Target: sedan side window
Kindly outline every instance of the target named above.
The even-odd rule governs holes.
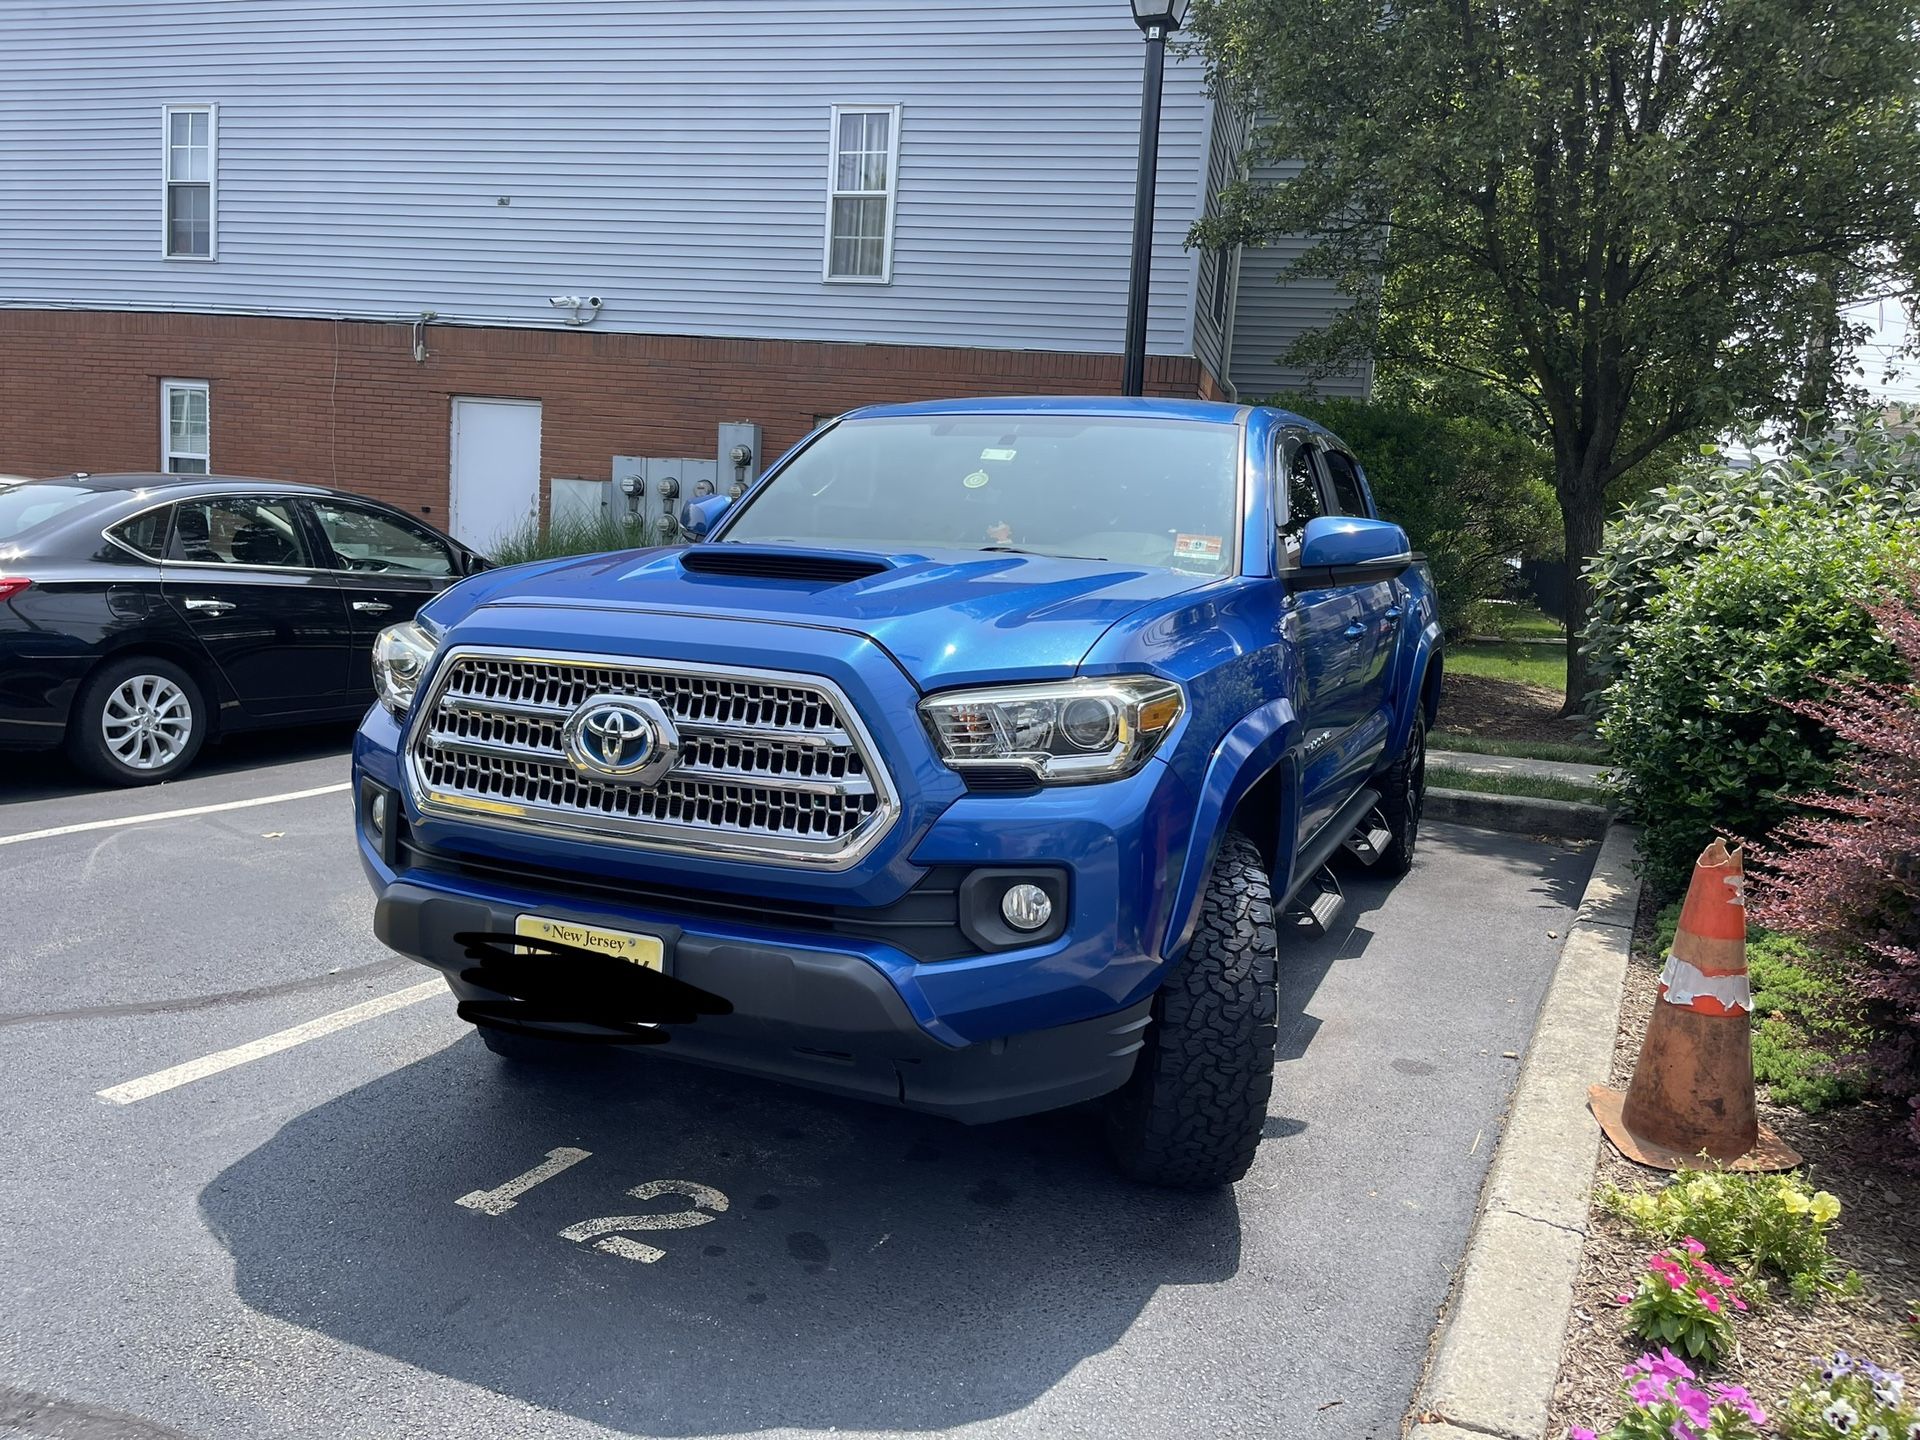
[[[396,515],[364,506],[329,500],[315,500],[311,504],[340,569],[361,573],[397,574],[426,577],[447,577],[458,573],[452,553],[448,546],[428,530]]]
[[[133,517],[112,529],[111,535],[125,547],[154,560],[165,559],[169,519],[172,507],[162,506]]]
[[[291,504],[285,501],[229,497],[183,500],[176,505],[176,521],[167,554],[175,560],[207,564],[224,564],[268,568],[313,568],[313,559]]]
[[[1329,448],[1322,452],[1322,459],[1329,473],[1334,503],[1333,513],[1364,518],[1368,517],[1369,509],[1364,488],[1353,458],[1338,450]]]

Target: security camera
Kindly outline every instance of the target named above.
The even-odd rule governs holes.
[[[556,308],[579,308],[583,303],[582,298],[575,296],[557,295],[550,297],[549,303]]]
[[[601,296],[595,295],[591,295],[585,298],[585,305],[589,308],[597,310],[603,306],[604,302]]]

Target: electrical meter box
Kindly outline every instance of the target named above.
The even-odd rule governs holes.
[[[718,493],[721,477],[717,461],[701,459],[615,456],[612,468],[612,485],[615,513],[639,518],[643,523],[647,544],[674,544],[683,540],[679,520],[684,503]]]

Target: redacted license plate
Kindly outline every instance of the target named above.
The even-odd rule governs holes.
[[[515,931],[517,935],[565,944],[599,953],[649,969],[664,972],[664,943],[658,936],[588,925],[534,914],[522,914],[517,917]]]

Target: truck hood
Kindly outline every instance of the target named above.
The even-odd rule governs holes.
[[[1108,627],[1142,607],[1218,580],[1168,569],[1043,556],[967,551],[932,551],[905,556],[768,547],[720,545],[624,552],[492,570],[452,588],[422,611],[433,622],[450,628],[484,610],[488,627],[525,630],[528,642],[565,646],[567,610],[619,611],[837,629],[868,638],[886,650],[922,689],[1056,676],[1072,672]],[[770,653],[780,651],[778,632],[765,641]]]

